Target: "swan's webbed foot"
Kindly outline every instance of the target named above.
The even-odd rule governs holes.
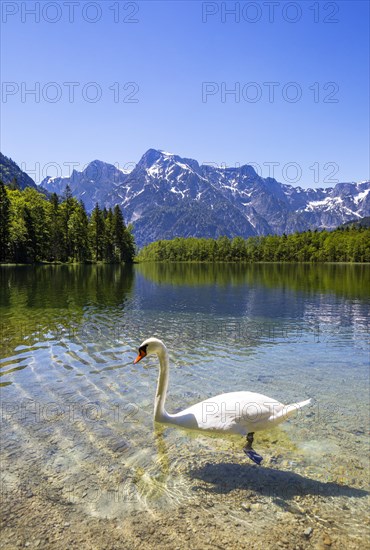
[[[258,465],[260,465],[263,459],[264,458],[252,449],[248,451],[244,448],[244,451],[249,458]]]
[[[260,465],[263,459],[263,457],[256,452],[252,447],[254,437],[254,432],[247,434],[247,442],[243,450],[248,457],[254,462],[259,465]]]

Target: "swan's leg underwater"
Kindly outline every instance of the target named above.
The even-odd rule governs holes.
[[[243,449],[246,455],[253,461],[258,465],[262,462],[263,458],[263,457],[256,452],[252,447],[253,442],[254,438],[254,432],[252,432],[247,434],[247,442],[244,448]]]

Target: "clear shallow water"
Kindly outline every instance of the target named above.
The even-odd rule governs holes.
[[[207,502],[215,492],[224,496],[220,505],[240,515],[234,493],[244,486],[279,504],[312,495],[320,498],[323,509],[327,505],[334,515],[347,506],[348,510],[340,521],[343,529],[361,535],[366,515],[369,386],[370,266],[220,265],[146,265],[129,269],[119,266],[53,266],[0,268],[1,283],[0,300],[2,431],[2,489],[10,501],[15,495],[33,493],[77,506],[82,512],[99,517],[125,517],[133,510],[148,510]],[[254,446],[265,458],[264,469],[243,469],[247,460],[242,451],[243,441],[238,438],[214,438],[170,428],[153,427],[152,417],[157,368],[155,358],[133,365],[139,343],[151,334],[162,338],[170,349],[171,370],[167,409],[172,412],[215,394],[241,389],[256,391],[288,403],[313,397],[313,405],[274,433],[259,433]]]

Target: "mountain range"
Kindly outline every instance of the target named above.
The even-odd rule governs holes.
[[[21,189],[28,187],[37,188],[37,187],[33,179],[16,164],[12,159],[7,157],[0,152],[0,179],[3,183],[8,184],[12,184],[16,182],[17,187]]]
[[[113,165],[97,160],[93,161],[82,171],[73,171],[70,177],[46,177],[40,185],[49,192],[64,193],[67,183],[75,197],[83,201],[88,211],[92,210],[97,202],[102,206],[121,205],[126,223],[133,223],[136,243],[140,246],[159,239],[168,239],[178,236],[187,237],[191,236],[216,238],[222,235],[247,237],[257,235],[289,233],[319,228],[333,229],[346,222],[359,219],[370,215],[370,180],[359,183],[349,182],[339,183],[330,188],[303,188],[281,183],[272,178],[261,178],[252,166],[246,165],[235,168],[224,168],[205,164],[201,165],[195,160],[158,150],[149,149],[130,172],[122,170]]]

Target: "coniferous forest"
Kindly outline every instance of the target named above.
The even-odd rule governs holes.
[[[247,239],[236,237],[232,239],[221,237],[216,240],[212,239],[192,238],[178,238],[168,241],[159,241],[149,244],[140,251],[137,260],[142,261],[210,261],[243,262],[370,262],[370,228],[366,227],[353,225],[339,228],[333,231],[309,231],[280,236],[274,235],[251,237]]]
[[[101,209],[97,203],[90,217],[86,212],[83,204],[73,197],[68,186],[62,199],[53,193],[49,198],[30,187],[20,190],[15,183],[9,187],[0,182],[0,262],[21,263],[54,262],[105,262],[114,263],[123,262],[132,263],[135,252],[134,239],[130,227],[126,227],[120,207],[116,205],[113,209]]]

